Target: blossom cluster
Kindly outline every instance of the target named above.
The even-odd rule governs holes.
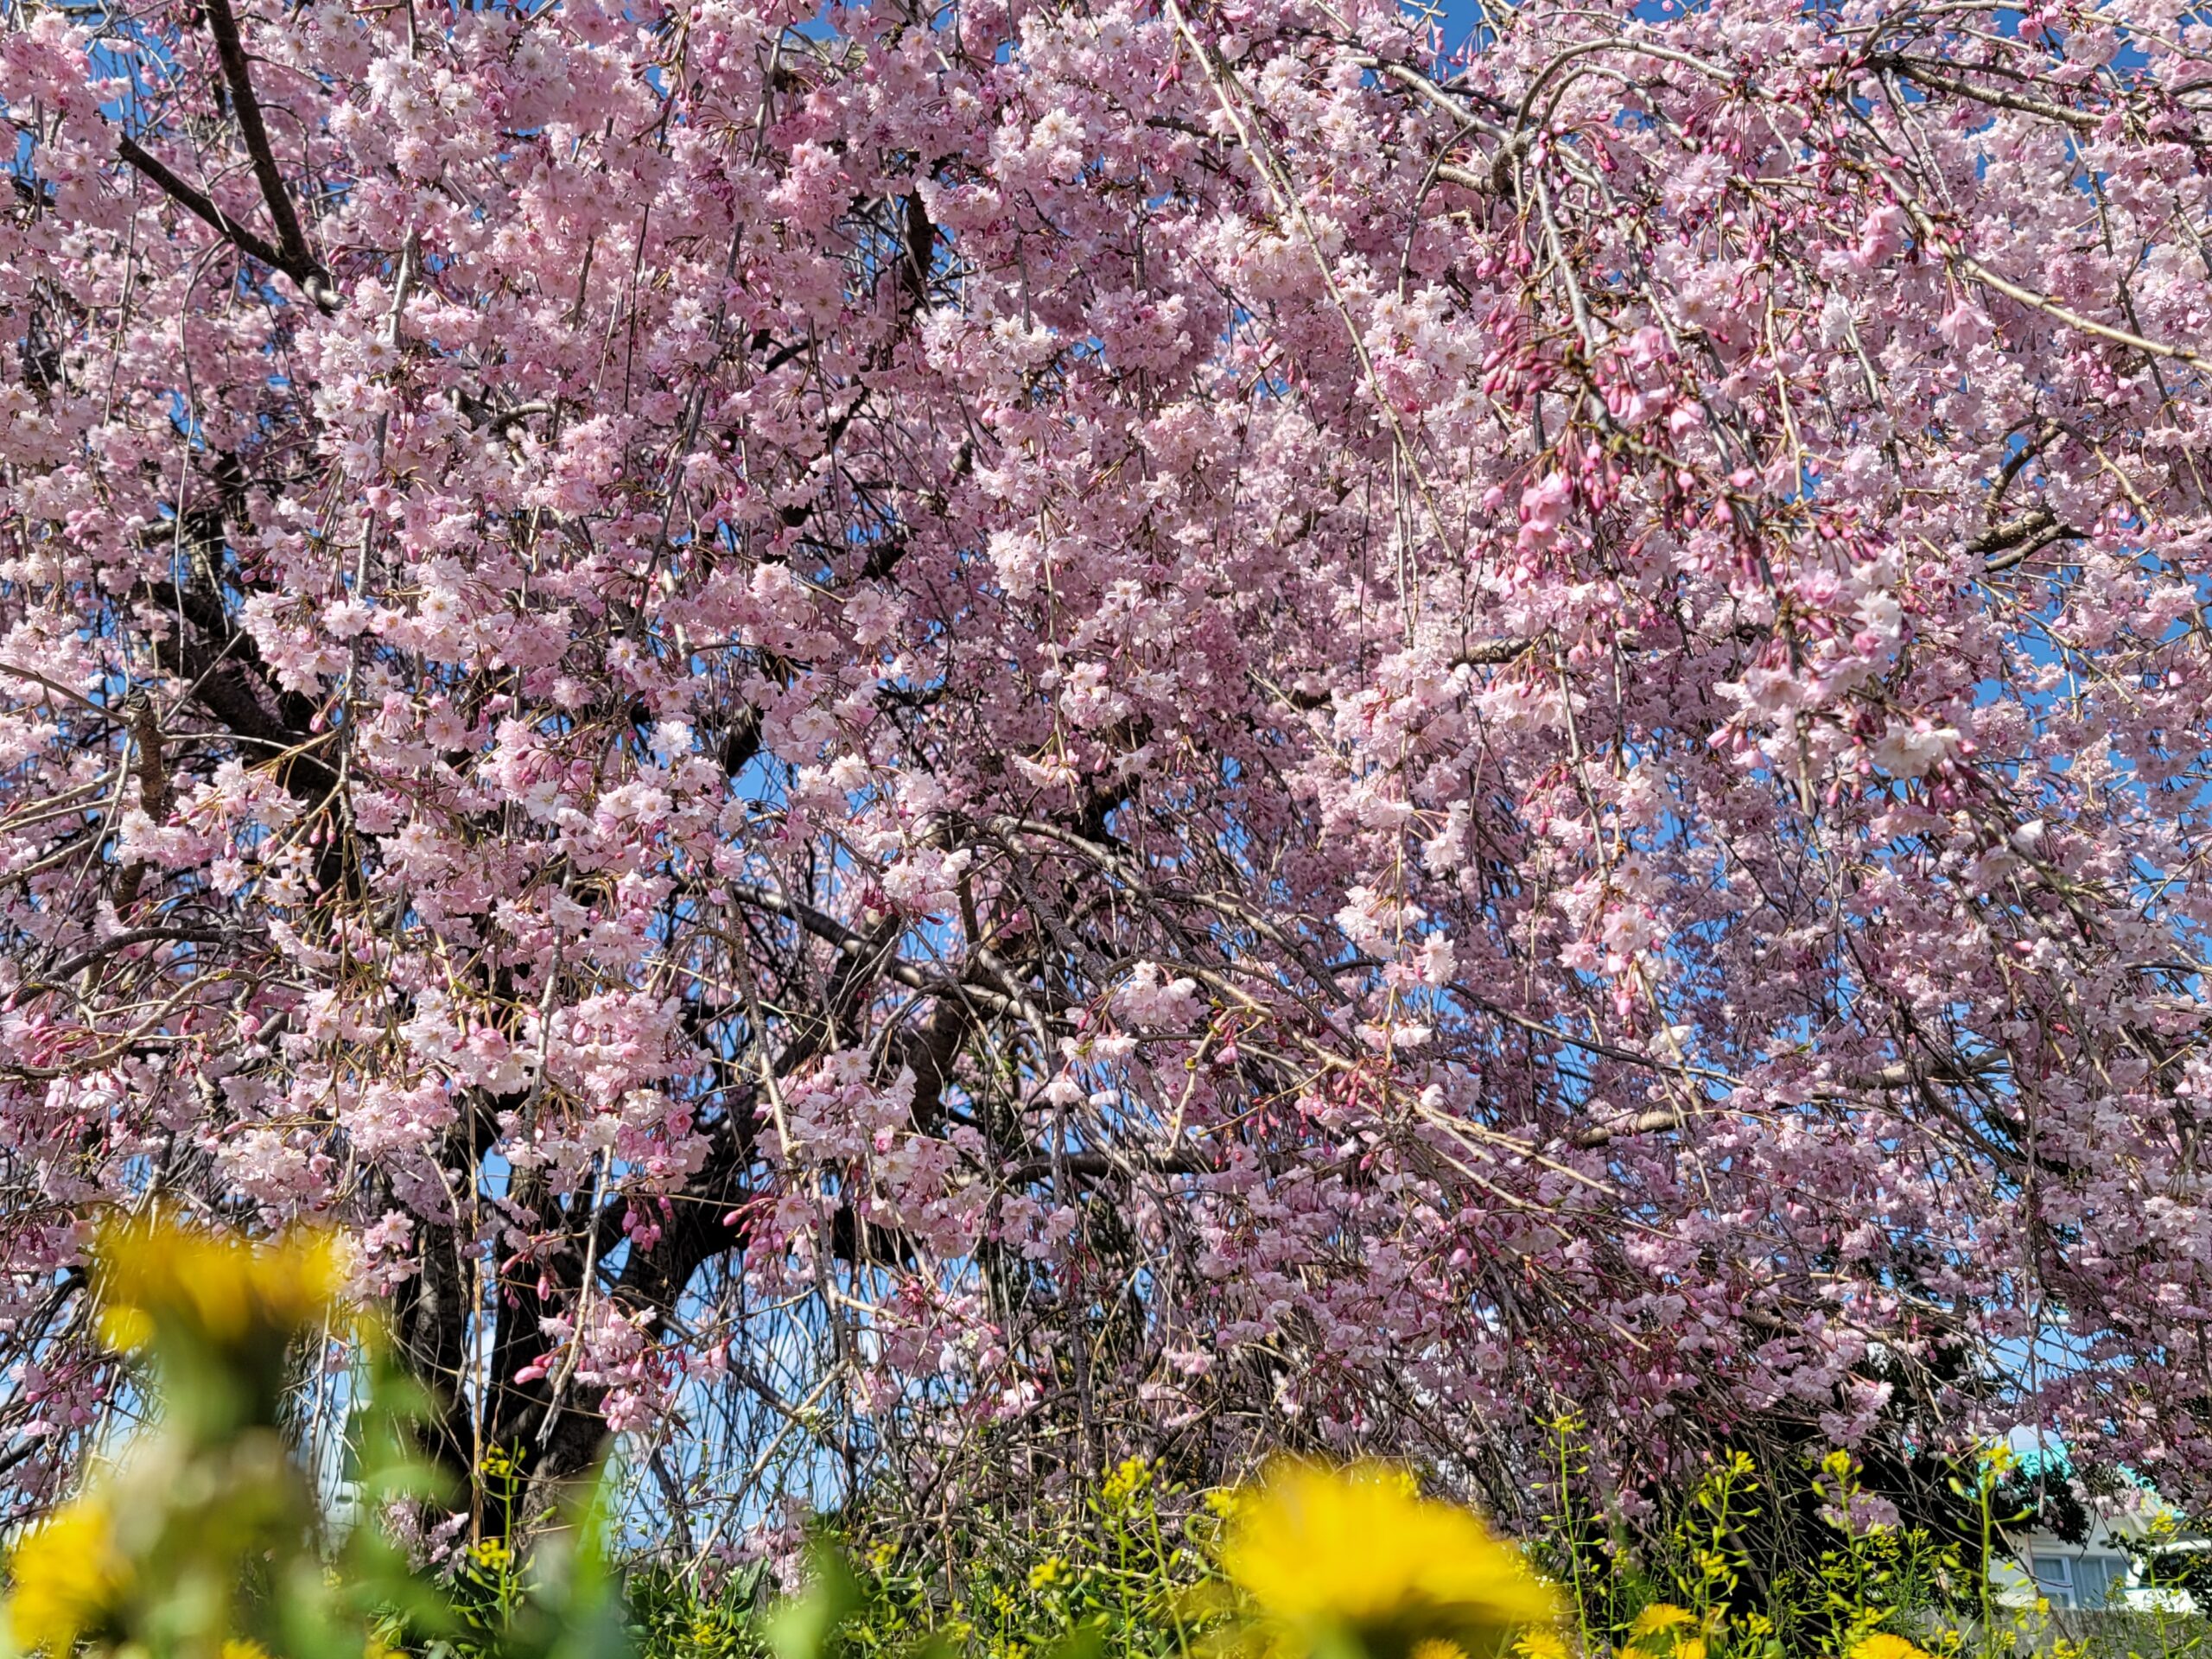
[[[512,1443],[555,1478],[614,1429],[657,1446],[710,1421],[779,1446],[902,1446],[963,1481],[1004,1476],[972,1431],[1096,1468],[1171,1431],[1226,1459],[1274,1435],[1492,1466],[1501,1433],[1568,1399],[1630,1468],[1769,1424],[1847,1444],[2036,1420],[2177,1484],[2212,1475],[2197,1353],[2212,1300],[2203,870],[2211,549],[2207,21],[2176,0],[2088,0],[2018,21],[1868,0],[1516,5],[1462,48],[1391,0],[794,5],[785,0],[563,0],[542,7],[212,0],[124,16],[20,9],[0,42],[15,188],[0,223],[0,1125],[7,1478],[34,1496],[68,1478],[118,1380],[73,1315],[90,1218],[153,1188],[255,1224],[335,1224],[448,1412],[448,1452]]]

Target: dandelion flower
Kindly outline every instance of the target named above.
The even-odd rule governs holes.
[[[1650,1659],[1706,1659],[1710,1638],[1719,1624],[1719,1613],[1712,1611],[1702,1620],[1674,1603],[1654,1603],[1639,1611],[1629,1626],[1625,1652]]]
[[[1932,1659],[1927,1652],[1904,1637],[1890,1632],[1874,1631],[1861,1638],[1851,1649],[1851,1659]]]
[[[1515,1630],[1555,1618],[1556,1599],[1515,1548],[1492,1538],[1473,1514],[1421,1497],[1404,1472],[1370,1464],[1338,1471],[1294,1461],[1276,1465],[1256,1492],[1233,1510],[1222,1553],[1223,1569],[1253,1605],[1257,1635],[1277,1655],[1340,1649],[1348,1640],[1373,1659],[1434,1659],[1428,1643],[1449,1644],[1475,1659],[1497,1653]]]
[[[1651,1636],[1694,1624],[1695,1620],[1688,1611],[1673,1604],[1654,1603],[1640,1611],[1630,1624],[1628,1633],[1630,1642],[1637,1642]]]

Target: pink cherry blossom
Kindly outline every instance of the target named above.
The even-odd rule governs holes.
[[[358,1283],[443,1402],[434,1439],[458,1471],[499,1443],[552,1483],[623,1434],[639,1466],[697,1471],[712,1515],[641,1482],[656,1524],[741,1527],[777,1480],[814,1494],[884,1459],[962,1499],[1162,1446],[1224,1467],[1272,1440],[1420,1457],[1510,1510],[1536,1422],[1573,1405],[1624,1488],[1719,1441],[1945,1443],[2030,1421],[2185,1496],[2212,1477],[2199,1353],[2212,1298],[2204,857],[2211,530],[2205,27],[2170,6],[2110,0],[2004,30],[1982,13],[1725,0],[1672,13],[1526,0],[1454,54],[1394,2],[802,7],[745,0],[477,8],[213,0],[124,13],[17,9],[0,44],[14,178],[0,238],[0,1178],[6,1179],[3,1476],[26,1509],[60,1489],[104,1434],[120,1378],[83,1317],[83,1241],[105,1207],[156,1204],[256,1230],[314,1216],[352,1230]]]

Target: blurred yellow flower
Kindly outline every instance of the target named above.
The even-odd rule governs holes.
[[[55,1659],[66,1659],[80,1635],[98,1626],[115,1608],[130,1586],[130,1567],[114,1541],[108,1507],[99,1498],[81,1497],[63,1509],[16,1548],[10,1563],[13,1589],[7,1603],[7,1618],[15,1644],[20,1650],[42,1649]]]
[[[103,1230],[94,1249],[94,1278],[102,1308],[102,1332],[111,1346],[125,1351],[139,1347],[167,1328],[227,1348],[260,1334],[283,1336],[316,1326],[332,1312],[342,1283],[342,1265],[336,1240],[327,1233],[302,1230],[259,1247],[235,1236],[163,1224],[134,1222]]]
[[[220,1659],[272,1659],[268,1650],[259,1643],[248,1639],[232,1638],[224,1641],[220,1652]]]
[[[1405,1471],[1372,1464],[1338,1471],[1308,1463],[1284,1462],[1271,1469],[1256,1494],[1236,1506],[1220,1556],[1224,1571],[1253,1605],[1257,1634],[1274,1654],[1307,1653],[1355,1640],[1372,1659],[1408,1659],[1427,1643],[1449,1643],[1468,1656],[1495,1655],[1517,1629],[1552,1622],[1558,1611],[1553,1591],[1533,1573],[1517,1549],[1492,1538],[1474,1515],[1452,1505],[1421,1499]]]
[[[1554,1630],[1545,1626],[1525,1630],[1514,1643],[1513,1652],[1517,1659],[1568,1659],[1568,1650],[1563,1637]]]
[[[1710,1640],[1719,1628],[1721,1616],[1718,1611],[1709,1612],[1703,1620],[1677,1605],[1656,1602],[1643,1609],[1630,1624],[1624,1652],[1649,1659],[1707,1659]]]

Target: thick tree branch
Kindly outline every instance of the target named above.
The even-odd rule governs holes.
[[[253,260],[291,277],[305,289],[306,285],[283,252],[255,232],[230,218],[207,194],[188,183],[125,133],[118,139],[118,155],[166,194]]]
[[[335,309],[339,299],[325,271],[311,253],[275,156],[251,81],[248,60],[230,0],[205,0],[207,17],[230,89],[237,120],[282,250],[279,265],[317,305],[326,310]]]

